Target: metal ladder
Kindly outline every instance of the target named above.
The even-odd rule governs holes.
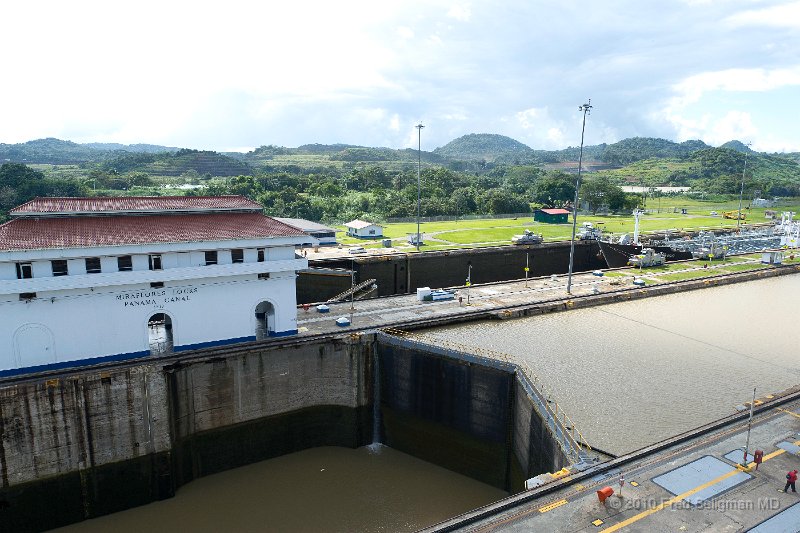
[[[375,285],[376,279],[369,279],[354,286],[326,301],[326,303],[332,303],[346,300],[352,293],[355,300],[363,297],[370,293],[378,287]],[[355,295],[360,291],[368,287],[371,289],[358,296]]]

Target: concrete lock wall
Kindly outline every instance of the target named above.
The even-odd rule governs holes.
[[[359,447],[379,440],[400,450],[510,491],[522,490],[524,478],[559,467],[558,448],[548,438],[519,385],[513,368],[503,363],[481,364],[464,356],[403,348],[379,342],[374,334],[338,337],[321,341],[286,340],[273,346],[211,350],[168,362],[65,373],[56,378],[7,379],[0,389],[0,531],[41,531],[171,497],[180,486],[202,476],[315,446]],[[380,409],[374,409],[374,399],[378,397]]]
[[[421,286],[438,287],[464,286],[471,264],[471,283],[485,283],[525,278],[526,257],[531,277],[565,273],[568,269],[570,247],[569,243],[549,243],[535,246],[510,246],[430,252],[419,254],[397,254],[374,257],[365,257],[309,261],[309,266],[316,268],[337,268],[349,270],[352,265],[356,272],[356,283],[369,279],[376,279],[378,296],[411,293]],[[302,304],[323,301],[349,288],[350,277],[328,276],[320,274],[300,274],[297,286],[297,301]],[[599,248],[594,241],[576,242],[574,264],[575,272],[606,268],[605,261],[598,257]]]
[[[0,388],[0,470],[3,474],[0,492],[0,531],[38,531],[121,510],[171,496],[174,492],[170,478],[170,442],[169,419],[164,407],[167,403],[166,381],[157,369],[145,364],[113,372],[75,374],[47,380],[32,380]]]
[[[349,338],[326,343],[302,343],[278,350],[263,349],[232,358],[218,359],[167,370],[170,392],[177,481],[179,485],[201,476],[316,446],[333,446],[358,447],[372,442],[371,371],[373,343]]]
[[[175,489],[197,477],[311,447],[330,445],[356,447],[372,442],[372,343],[349,337],[327,342],[286,342],[277,347],[252,349],[225,356],[222,351],[183,364],[134,366],[116,369],[77,372],[50,379],[19,380],[0,386],[0,531],[41,531],[174,496]]]
[[[557,471],[570,462],[545,427],[522,380],[528,379],[511,364],[491,361],[479,362],[477,357],[381,335],[378,348],[382,437],[382,442],[391,447],[511,492],[523,490],[525,480],[541,473]]]

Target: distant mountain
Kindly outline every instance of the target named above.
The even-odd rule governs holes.
[[[260,170],[283,171],[324,171],[329,168],[352,169],[367,165],[379,166],[396,171],[406,171],[414,167],[420,154],[424,164],[445,166],[455,171],[482,172],[496,165],[543,165],[570,170],[577,167],[580,147],[571,147],[560,150],[536,150],[510,137],[494,134],[467,134],[429,152],[418,152],[415,148],[397,149],[341,144],[307,144],[294,148],[269,145],[244,153],[223,153],[185,149],[149,144],[88,143],[82,144],[52,138],[42,139],[16,144],[0,144],[0,161],[57,165],[79,165],[83,168],[71,172],[88,172],[94,168],[121,173],[137,171],[156,176],[176,176],[193,170],[201,175],[221,176],[248,175]],[[637,137],[622,140],[616,143],[583,146],[583,160],[588,170],[613,169],[653,161],[669,159],[681,164],[690,162],[693,154],[712,148],[700,140],[691,140],[679,143],[659,138]],[[732,140],[718,148],[739,153],[756,154],[738,140]],[[783,161],[800,162],[800,154],[775,154],[775,165],[780,166]],[[642,169],[631,169],[631,174],[639,174]]]
[[[740,141],[736,140],[731,140],[721,145],[720,148],[725,148],[739,152],[746,153],[753,153],[753,150],[748,146]]]
[[[224,177],[243,175],[252,175],[253,169],[247,163],[213,151],[202,151],[187,149],[181,149],[176,152],[152,153],[121,153],[116,157],[106,161],[101,165],[105,170],[119,173],[134,172],[141,172],[154,176],[177,176],[192,171],[200,175],[206,175]]]
[[[128,145],[116,143],[85,143],[81,145],[97,150],[104,151],[123,151],[141,153],[151,153],[176,152],[181,148],[149,144],[130,144]]]
[[[437,148],[432,152],[436,154],[453,160],[516,163],[532,163],[536,161],[536,155],[533,149],[522,143],[506,136],[495,134],[469,134],[458,138],[441,147]]]
[[[623,166],[642,160],[660,158],[684,158],[697,151],[711,147],[698,140],[691,140],[680,143],[676,143],[665,139],[644,137],[635,137],[623,140],[607,146],[601,156],[602,161],[610,164]]]
[[[46,138],[15,144],[0,144],[0,162],[10,162],[52,164],[77,164],[89,161],[100,161],[105,157],[105,153],[87,146],[78,144],[70,141],[65,141],[53,138]]]
[[[558,150],[534,150],[537,159],[544,163],[577,162],[580,156],[580,147],[567,147],[569,148]],[[600,161],[607,146],[605,143],[598,145],[583,146],[583,156],[584,162],[596,161]]]
[[[299,146],[296,150],[300,153],[317,154],[331,154],[340,152],[347,149],[356,148],[367,148],[363,146],[344,144],[334,144],[330,145],[318,144],[308,144]]]

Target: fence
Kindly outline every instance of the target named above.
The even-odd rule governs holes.
[[[533,213],[529,212],[527,213],[497,214],[474,214],[459,216],[446,215],[429,217],[421,217],[419,222],[440,222],[466,220],[493,219],[506,219],[529,218],[532,220]],[[387,218],[386,223],[416,223],[416,217],[405,217],[401,218]]]

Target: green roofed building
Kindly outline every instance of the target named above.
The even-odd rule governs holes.
[[[534,221],[546,223],[551,223],[555,224],[562,223],[568,223],[569,210],[563,209],[536,209],[534,212]]]

